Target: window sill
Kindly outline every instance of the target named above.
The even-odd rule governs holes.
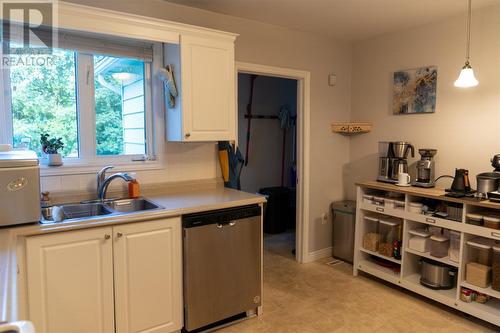
[[[48,165],[41,163],[40,166],[40,176],[43,177],[57,176],[72,175],[95,174],[107,165],[113,165],[114,167],[113,172],[130,172],[150,170],[160,170],[165,168],[165,165],[160,161],[144,161],[146,162],[121,163],[87,164],[83,163],[67,162],[63,165],[58,167]]]

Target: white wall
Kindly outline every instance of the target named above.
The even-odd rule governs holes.
[[[241,182],[242,190],[253,193],[264,187],[281,186],[281,177],[283,133],[278,119],[251,119],[251,135],[248,165],[243,168],[241,176]],[[296,115],[297,93],[297,81],[289,79],[259,76],[255,79],[252,106],[252,113],[254,114],[278,116],[281,106],[287,106],[292,117]],[[245,156],[247,127],[248,120],[244,118],[250,97],[251,75],[247,74],[238,74],[238,121],[239,145],[243,155]],[[291,186],[289,172],[292,160],[292,127],[286,132],[284,186]]]
[[[396,140],[408,140],[418,148],[436,148],[436,174],[454,174],[454,168],[469,168],[472,185],[475,186],[475,174],[491,170],[489,158],[500,151],[500,4],[474,13],[472,20],[472,47],[471,62],[480,83],[478,87],[466,90],[455,88],[453,83],[464,63],[465,36],[464,25],[465,17],[459,17],[414,29],[385,35],[356,44],[353,49],[352,94],[352,121],[373,121],[372,133],[352,137],[350,145],[350,163],[345,166],[345,187],[347,196],[355,198],[355,181],[375,180],[377,169],[377,141]],[[392,75],[395,70],[418,67],[435,64],[438,68],[436,114],[428,114],[392,116],[391,112],[392,100]],[[437,185],[449,187],[450,181],[444,180]]]
[[[175,21],[239,33],[236,45],[236,60],[241,61],[311,71],[311,118],[310,195],[308,199],[310,204],[310,215],[309,250],[313,251],[329,247],[331,243],[331,224],[321,224],[321,214],[328,211],[330,202],[343,198],[343,187],[342,176],[343,168],[349,158],[349,140],[343,136],[332,135],[329,124],[333,121],[345,121],[349,119],[350,101],[351,49],[349,45],[333,42],[326,38],[271,25],[177,5],[161,0],[70,0],[76,3]],[[208,145],[196,147],[168,145],[167,168],[164,172],[148,173],[144,177],[145,181],[177,180],[186,178],[215,177],[218,169],[214,146]],[[327,86],[327,75],[332,72],[337,74],[338,82],[336,87]]]

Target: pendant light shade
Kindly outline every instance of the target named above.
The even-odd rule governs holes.
[[[454,83],[455,87],[463,88],[467,88],[477,86],[479,83],[475,76],[472,68],[469,61],[470,59],[470,47],[471,33],[470,29],[471,21],[471,0],[468,0],[466,27],[466,58],[465,64],[460,73],[458,78]]]
[[[456,87],[463,88],[473,87],[478,85],[479,83],[477,79],[476,79],[472,68],[468,62],[467,62],[460,72],[458,79],[454,82],[454,86]]]

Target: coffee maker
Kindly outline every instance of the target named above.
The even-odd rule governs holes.
[[[424,148],[426,149],[419,149],[419,154],[421,155],[421,159],[417,163],[417,178],[413,185],[419,187],[430,188],[435,186],[435,162],[432,158],[436,155],[437,151],[436,149],[430,149]]]
[[[379,163],[377,180],[383,182],[388,182],[392,183],[391,172],[393,157],[391,142],[379,142],[378,146],[379,148]]]
[[[411,152],[411,156],[414,157],[414,147],[408,142],[401,141],[391,142],[383,141],[385,142],[379,142],[379,164],[377,180],[382,182],[397,183],[399,173],[408,173],[408,165],[407,160],[409,152]]]
[[[398,179],[398,175],[401,173],[408,173],[408,164],[407,160],[409,151],[411,153],[411,157],[415,157],[414,151],[414,147],[411,143],[403,141],[399,141],[390,143],[391,149],[393,156],[391,166],[391,179],[393,183],[397,183]]]

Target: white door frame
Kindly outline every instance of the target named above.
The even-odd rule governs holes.
[[[278,77],[297,80],[297,152],[297,185],[296,242],[296,260],[301,263],[308,262],[309,252],[309,190],[310,134],[310,72],[306,71],[242,62],[236,62],[236,76],[240,73],[254,74],[267,76]],[[236,77],[236,85],[238,81]]]

